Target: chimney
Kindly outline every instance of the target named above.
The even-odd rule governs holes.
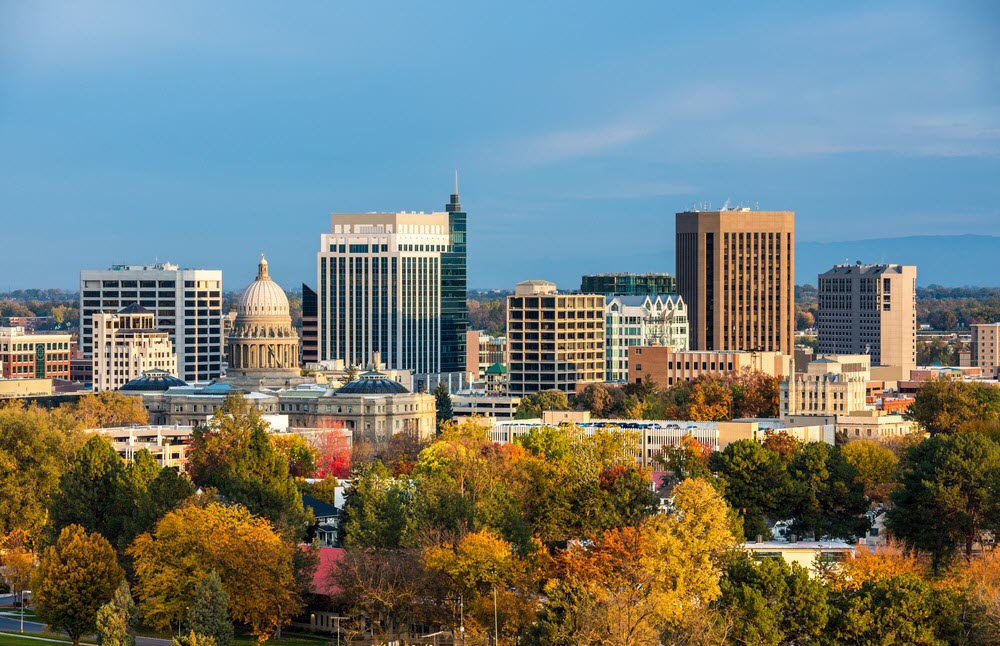
[[[789,542],[792,543],[796,543],[798,539],[797,535],[793,534],[792,534],[789,539]]]

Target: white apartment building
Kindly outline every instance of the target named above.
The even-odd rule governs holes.
[[[403,369],[425,374],[441,372],[442,360],[441,351],[442,255],[450,251],[449,212],[331,214],[332,232],[323,234],[317,260],[317,307],[318,351],[319,361],[342,360],[348,365],[365,365],[378,353],[391,370]]]
[[[681,297],[676,295],[611,296],[606,305],[606,382],[624,382],[628,381],[629,347],[638,346],[663,346],[675,348],[679,351],[687,351],[689,347],[687,309]]]
[[[783,417],[791,415],[846,415],[853,412],[866,410],[866,385],[870,378],[870,355],[824,355],[810,362],[805,372],[791,374],[780,383],[780,409]]]
[[[177,376],[177,358],[167,332],[155,329],[155,315],[139,305],[133,304],[114,314],[100,313],[93,315],[92,337],[94,344],[92,356],[93,368],[93,391],[117,390],[133,379],[138,378],[148,371],[161,371],[171,376]]]
[[[81,350],[86,358],[91,358],[93,351],[93,323],[96,313],[117,313],[122,308],[136,303],[154,314],[156,328],[168,333],[176,353],[178,377],[188,382],[205,382],[220,376],[225,352],[222,329],[222,272],[218,270],[183,269],[168,262],[150,265],[115,265],[106,270],[82,270],[80,276],[80,310]]]

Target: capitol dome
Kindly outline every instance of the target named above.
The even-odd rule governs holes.
[[[244,290],[237,304],[237,315],[245,317],[272,316],[290,316],[288,300],[282,288],[269,277],[268,270],[268,263],[262,253],[258,268],[258,275],[256,280]]]
[[[298,336],[292,325],[287,297],[281,287],[269,277],[267,260],[261,254],[257,279],[246,288],[238,300],[235,319],[227,341],[227,377],[230,381],[239,380],[260,384],[270,380],[282,384],[300,375],[298,356]]]

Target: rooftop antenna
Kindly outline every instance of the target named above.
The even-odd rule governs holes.
[[[459,192],[458,171],[456,168],[454,171],[454,180],[455,188],[454,193],[457,195]]]

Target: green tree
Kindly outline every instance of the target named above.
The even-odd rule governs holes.
[[[358,467],[354,472],[352,486],[347,490],[344,503],[344,518],[340,526],[342,544],[349,549],[366,547],[371,548],[398,548],[403,541],[407,523],[407,502],[409,498],[408,488],[400,481],[396,480],[379,460],[372,464]]]
[[[917,422],[930,434],[954,432],[962,430],[963,425],[981,420],[996,421],[1000,416],[1000,389],[986,384],[960,381],[946,377],[928,380],[917,390],[914,401],[906,413],[907,417]]]
[[[217,646],[232,646],[234,631],[233,625],[229,618],[229,597],[222,585],[221,579],[217,572],[213,571],[201,580],[195,590],[195,594],[187,615],[188,626],[195,633],[213,638]]]
[[[839,448],[819,441],[803,444],[788,465],[788,475],[791,482],[790,513],[794,520],[790,530],[800,535],[812,533],[819,539],[828,536],[853,540],[868,530],[868,523],[864,514],[869,508],[864,496],[863,486],[857,479],[857,472],[844,457]]]
[[[127,581],[122,581],[110,601],[101,606],[97,612],[96,623],[99,646],[135,646],[135,631],[137,620],[136,606],[132,598],[129,586]]]
[[[557,390],[546,390],[523,397],[518,407],[515,418],[520,419],[540,418],[544,411],[553,410],[569,410],[569,402],[565,393]]]
[[[454,416],[451,397],[446,382],[440,381],[432,393],[436,399],[436,417],[439,428],[442,422],[452,420]]]
[[[175,467],[166,467],[160,469],[156,476],[134,501],[135,507],[127,519],[126,532],[129,544],[138,535],[150,531],[161,518],[195,493],[195,487],[186,474],[181,472]]]
[[[845,589],[831,595],[833,610],[827,635],[831,643],[880,645],[909,644],[942,645],[946,644],[969,643],[963,639],[963,628],[959,619],[960,605],[954,593],[946,589],[935,589],[928,583],[915,575],[907,573],[893,577],[865,581],[858,589]]]
[[[287,459],[275,449],[269,437],[268,424],[262,417],[260,410],[241,394],[230,394],[206,427],[193,431],[189,463],[192,479],[199,486],[216,488],[220,495],[246,506],[252,513],[266,518],[292,535],[301,536],[305,530],[307,516],[302,505],[301,496],[290,473]]]
[[[217,646],[213,637],[199,634],[192,630],[188,635],[181,637],[172,637],[172,646]]]
[[[787,511],[787,501],[791,488],[786,466],[777,452],[769,450],[752,440],[741,440],[730,444],[724,450],[712,455],[709,466],[721,476],[725,483],[724,496],[734,510],[743,517],[744,531],[748,539],[760,534],[770,536],[769,520],[774,520]]]
[[[676,483],[688,478],[711,478],[712,474],[708,467],[709,459],[712,453],[711,448],[690,435],[684,435],[677,444],[662,447],[662,453],[654,458],[657,464],[672,476]]]
[[[895,486],[899,465],[899,460],[891,450],[880,444],[868,441],[855,441],[842,446],[841,451],[844,457],[857,473],[857,479],[863,485],[865,494],[872,501],[878,503],[885,503]]]
[[[789,565],[783,558],[765,558],[758,562],[743,554],[729,565],[721,584],[722,593],[717,606],[732,622],[730,638],[733,643],[767,645],[820,643],[829,619],[827,591],[821,581],[810,576],[807,570],[796,564]]]
[[[33,598],[39,618],[57,630],[65,631],[77,646],[83,636],[95,632],[98,610],[114,593],[124,579],[124,572],[117,562],[114,550],[104,537],[96,533],[88,533],[80,525],[71,525],[62,529],[56,542],[45,550],[33,578]]]
[[[52,497],[58,493],[60,478],[66,470],[75,451],[83,440],[77,429],[79,423],[61,410],[49,412],[35,406],[27,407],[19,403],[8,404],[0,407],[0,506],[0,537],[21,529],[28,535],[30,543],[37,543],[46,524]]]
[[[126,470],[123,461],[108,441],[101,436],[95,434],[73,456],[68,470],[60,479],[60,491],[53,497],[50,509],[50,536],[54,539],[63,528],[75,523],[90,531],[99,533],[117,547],[123,535],[123,526],[130,508],[125,481]]]
[[[595,416],[599,418],[603,418],[607,416],[613,404],[613,398],[609,391],[608,386],[602,383],[594,383],[586,386],[577,397],[577,405],[590,412]]]
[[[963,433],[934,436],[909,449],[903,461],[900,489],[892,494],[893,508],[887,513],[887,528],[909,546],[930,553],[935,571],[956,552],[959,545],[963,545],[967,556],[971,556],[974,544],[980,540],[984,531],[997,531],[1000,526],[1000,446],[991,440],[978,434]]]

